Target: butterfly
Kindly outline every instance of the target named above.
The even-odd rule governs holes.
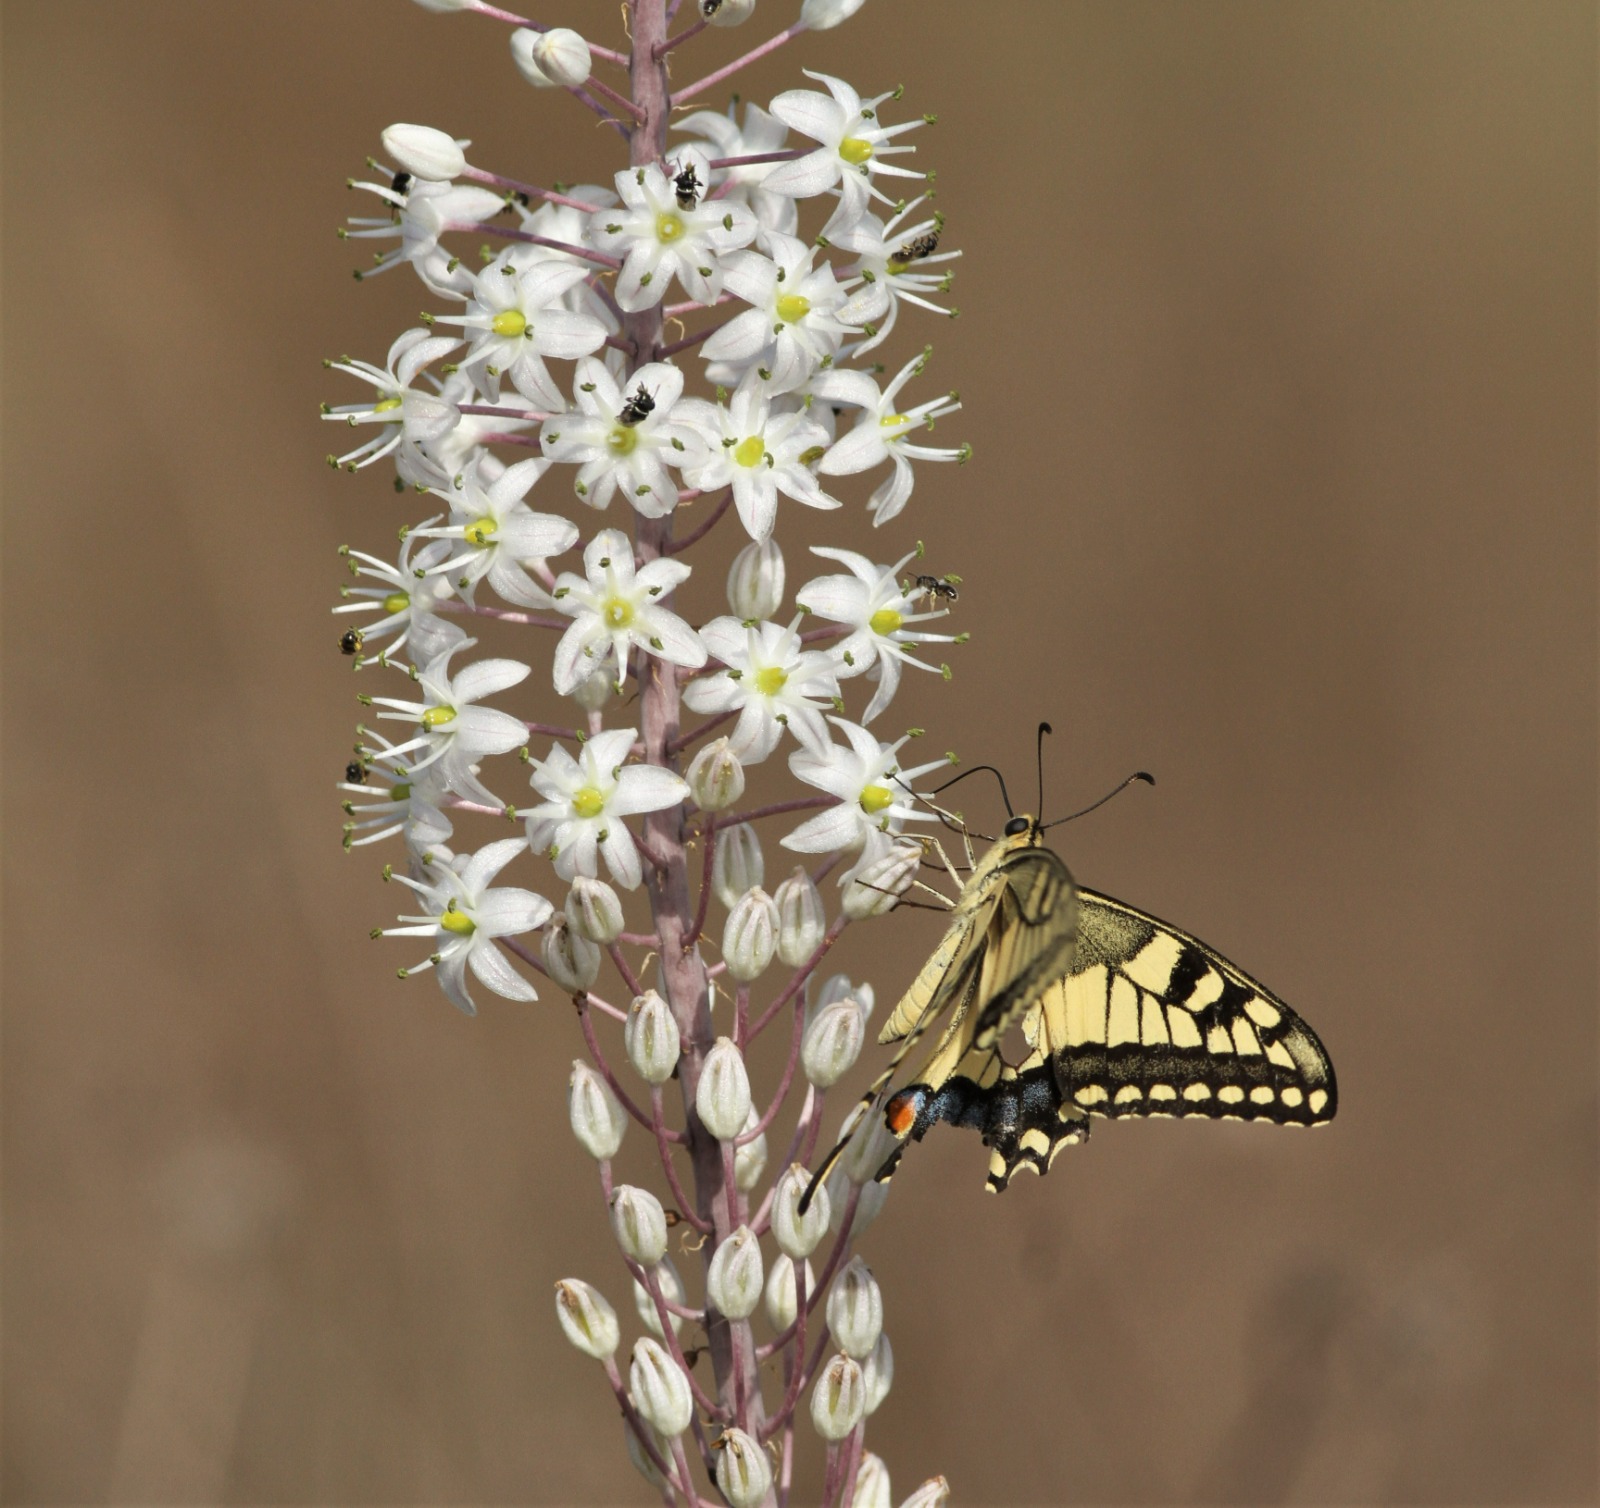
[[[875,1176],[889,1178],[906,1146],[941,1121],[979,1130],[991,1151],[987,1187],[1000,1192],[1020,1169],[1044,1174],[1063,1147],[1087,1139],[1091,1117],[1202,1117],[1318,1126],[1334,1118],[1338,1095],[1332,1063],[1314,1031],[1278,997],[1196,937],[1123,902],[1078,886],[1063,859],[1043,843],[1046,825],[1031,815],[1016,815],[962,883],[944,936],[885,1024],[878,1040],[902,1045],[847,1122],[836,1156],[879,1099],[894,1148]],[[881,1098],[912,1047],[937,1027],[936,1045],[909,1085]],[[1005,1034],[1017,1023],[1028,1052],[1014,1065],[1001,1056]]]

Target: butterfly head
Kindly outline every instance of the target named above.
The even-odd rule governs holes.
[[[1004,836],[1009,839],[1018,838],[1025,838],[1028,844],[1036,845],[1042,841],[1043,826],[1036,817],[1026,814],[1019,814],[1010,818],[1004,828]]]

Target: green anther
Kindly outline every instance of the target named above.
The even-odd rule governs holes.
[[[427,729],[434,729],[445,725],[453,721],[457,715],[456,709],[447,705],[440,705],[428,709],[424,712],[420,720],[421,726]]]
[[[763,437],[756,435],[747,438],[740,442],[734,450],[733,457],[737,464],[748,468],[758,465],[765,454],[765,447]]]
[[[401,592],[394,592],[384,597],[382,605],[385,612],[391,614],[406,610],[410,605],[410,599],[408,594]]]
[[[504,337],[522,336],[527,328],[527,320],[519,310],[512,309],[499,312],[492,321],[492,329],[498,335]]]
[[[875,635],[886,636],[892,634],[902,628],[903,618],[899,612],[889,608],[884,608],[874,613],[868,623]]]
[[[485,516],[476,520],[465,528],[463,536],[466,542],[476,546],[483,546],[492,539],[496,531],[496,523],[492,518]]]
[[[859,798],[859,803],[863,811],[870,816],[874,816],[891,805],[894,799],[892,791],[885,786],[873,784],[864,787]]]
[[[459,935],[469,935],[476,930],[475,922],[464,913],[452,907],[444,912],[438,920],[442,930]]]
[[[779,297],[776,304],[776,311],[780,319],[787,323],[793,323],[803,318],[810,312],[811,306],[810,301],[802,295],[794,294],[786,294]]]
[[[754,679],[758,690],[765,696],[775,696],[782,690],[788,679],[787,673],[779,667],[769,666],[757,672]]]
[[[800,464],[807,467],[815,465],[823,456],[826,452],[826,446],[814,446],[806,449],[799,458]]]
[[[381,400],[374,405],[374,413],[380,413],[393,411],[402,408],[402,399],[398,397],[388,397]]]
[[[609,597],[604,602],[601,615],[607,627],[611,629],[623,629],[630,626],[634,618],[634,609],[632,603],[617,597]]]
[[[607,440],[609,450],[616,456],[626,456],[632,453],[636,447],[638,439],[637,428],[619,423],[613,425]]]
[[[847,163],[856,166],[866,163],[873,156],[873,147],[871,142],[863,138],[855,137],[846,137],[840,143],[839,154]]]
[[[658,214],[656,221],[656,234],[659,242],[669,243],[678,239],[684,234],[684,226],[681,217],[672,211],[665,211]]]
[[[578,817],[587,819],[599,816],[604,809],[606,799],[596,787],[586,786],[577,791],[571,799],[574,812]]]

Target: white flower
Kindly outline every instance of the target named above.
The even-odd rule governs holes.
[[[526,845],[519,837],[494,842],[459,862],[461,868],[444,867],[434,884],[426,884],[395,874],[394,879],[419,893],[426,915],[400,918],[405,925],[383,930],[385,936],[432,936],[438,945],[426,961],[402,973],[416,973],[436,966],[441,987],[452,1003],[469,1016],[477,1012],[466,986],[467,969],[487,988],[508,999],[528,1001],[538,998],[532,986],[513,969],[493,943],[496,938],[524,934],[541,926],[553,910],[551,904],[536,893],[516,887],[489,888],[489,883]]]
[[[687,684],[683,692],[684,705],[697,712],[714,714],[738,709],[739,717],[730,739],[731,750],[745,763],[758,763],[774,752],[786,725],[802,745],[820,756],[828,746],[828,735],[820,708],[840,695],[832,655],[804,649],[797,626],[802,620],[798,617],[786,628],[770,622],[748,625],[730,617],[719,617],[702,627],[701,638],[708,651],[727,668]]]
[[[695,669],[706,663],[707,652],[692,628],[675,614],[655,605],[656,599],[669,594],[691,574],[688,564],[661,557],[635,569],[631,541],[619,530],[601,530],[583,552],[586,577],[562,572],[552,594],[557,608],[575,619],[556,647],[553,668],[555,690],[567,695],[597,666],[608,651],[613,657],[619,684],[626,672],[633,646],[670,663]]]
[[[926,200],[920,197],[901,208],[886,224],[870,212],[834,238],[838,249],[856,254],[857,260],[842,274],[846,287],[861,283],[850,303],[852,322],[865,326],[872,322],[867,338],[851,347],[850,357],[857,358],[881,344],[894,327],[902,300],[950,318],[957,314],[932,302],[924,295],[948,291],[954,271],[936,272],[927,269],[962,256],[961,251],[939,251],[944,218],[937,213],[914,224],[906,224]]]
[[[541,256],[533,260],[518,248],[519,254],[502,253],[473,279],[471,299],[465,314],[435,316],[435,322],[459,325],[474,340],[460,364],[491,402],[499,400],[501,375],[506,375],[519,393],[546,412],[560,411],[565,400],[545,365],[545,358],[572,359],[590,354],[603,345],[607,331],[598,318],[566,308],[561,298],[588,275],[588,269],[561,256]]]
[[[816,396],[861,408],[853,429],[834,444],[819,463],[819,470],[832,476],[857,473],[890,460],[895,468],[891,476],[875,488],[867,505],[879,527],[900,513],[914,488],[911,460],[966,462],[972,451],[966,443],[953,449],[911,444],[909,438],[917,429],[931,429],[936,420],[961,408],[958,395],[953,392],[903,411],[896,408],[896,399],[907,382],[926,367],[928,350],[906,364],[882,392],[865,372],[837,369],[820,374],[811,385]]]
[[[910,735],[885,745],[865,728],[836,716],[829,719],[847,737],[847,746],[830,745],[821,755],[803,748],[789,756],[790,771],[799,779],[836,797],[839,803],[810,819],[781,840],[783,846],[799,852],[826,852],[857,849],[874,833],[899,833],[906,821],[937,821],[932,813],[918,810],[913,803],[912,783],[921,776],[948,764],[940,759],[902,771],[896,755]]]
[[[579,184],[568,188],[564,197],[577,202],[572,204],[543,199],[528,207],[517,200],[512,201],[521,218],[523,229],[548,240],[576,247],[587,245],[587,229],[591,211],[577,208],[576,204],[608,207],[616,203],[616,196],[610,188],[589,184]],[[620,332],[620,321],[588,279],[571,287],[562,298],[567,308],[594,316],[612,336]],[[581,266],[592,276],[595,270],[593,263],[577,253],[540,245],[536,250],[540,256],[568,261]]]
[[[590,240],[601,251],[625,258],[614,288],[619,307],[631,312],[653,307],[662,300],[674,276],[693,300],[710,305],[720,297],[723,284],[723,262],[728,253],[751,242],[758,228],[754,215],[744,204],[725,200],[705,202],[696,191],[680,195],[674,180],[692,168],[700,186],[709,180],[708,158],[697,147],[678,150],[674,179],[654,164],[618,172],[615,183],[624,207],[606,210],[590,218]]]
[[[342,546],[351,574],[380,582],[376,587],[342,586],[341,597],[354,600],[332,610],[337,614],[378,611],[384,616],[355,630],[357,653],[370,642],[392,634],[395,639],[382,651],[385,659],[409,646],[414,659],[424,664],[467,639],[463,628],[436,615],[434,608],[454,593],[450,582],[428,572],[448,557],[451,547],[446,541],[430,541],[412,558],[419,531],[413,529],[402,542],[396,564]]]
[[[503,600],[526,607],[550,607],[553,599],[526,573],[525,565],[543,566],[546,559],[572,548],[579,538],[577,527],[564,518],[531,510],[522,499],[548,464],[535,458],[514,464],[485,486],[480,474],[479,458],[475,456],[448,489],[431,489],[451,504],[451,524],[417,529],[415,535],[451,540],[455,547],[448,559],[429,568],[429,574],[449,575],[465,600],[472,602],[475,585],[484,578]]]
[[[472,766],[483,756],[508,752],[526,743],[526,724],[506,712],[476,705],[477,700],[520,683],[529,673],[529,666],[510,659],[488,659],[467,666],[451,679],[448,661],[457,650],[476,644],[470,638],[448,648],[413,673],[424,695],[421,702],[379,697],[371,698],[372,705],[393,710],[378,713],[379,718],[413,723],[421,731],[408,742],[397,745],[384,756],[393,762],[414,750],[424,750],[423,757],[408,768],[411,775],[437,764],[443,781],[452,792],[497,806],[503,804],[477,780]]]
[[[544,454],[553,462],[579,464],[574,491],[593,508],[606,509],[618,487],[641,516],[661,517],[675,508],[680,492],[668,469],[699,453],[698,437],[673,414],[683,389],[684,376],[677,367],[663,363],[648,364],[632,374],[626,396],[604,362],[591,357],[579,362],[574,377],[577,410],[553,416],[546,421],[540,438]]]
[[[397,455],[397,469],[403,484],[425,488],[445,487],[476,457],[482,481],[494,481],[505,469],[505,463],[484,447],[532,428],[543,415],[520,399],[503,395],[499,408],[521,409],[531,417],[517,418],[501,414],[462,414],[458,423],[438,439],[414,445],[404,444]],[[478,394],[466,372],[452,370],[441,387],[441,397],[457,405],[478,403]]]
[[[405,331],[391,346],[384,369],[347,357],[325,363],[330,369],[344,372],[372,385],[377,391],[373,400],[364,403],[322,407],[322,418],[355,426],[374,423],[382,426],[376,435],[343,456],[328,458],[330,464],[354,471],[390,454],[405,441],[414,446],[440,440],[462,420],[458,406],[437,394],[413,390],[411,385],[426,366],[461,343],[449,337],[431,337],[425,327]]]
[[[768,256],[748,250],[729,260],[725,289],[753,306],[717,330],[701,348],[711,380],[731,379],[755,367],[773,394],[786,393],[804,384],[814,370],[830,361],[853,326],[842,312],[847,298],[828,263],[813,267],[817,249],[787,235],[764,233]]]
[[[398,123],[385,128],[381,135],[384,149],[400,169],[421,179],[446,182],[459,175],[467,167],[463,150],[470,142],[456,140],[446,133],[435,128],[416,124]]]
[[[419,865],[452,836],[454,826],[438,805],[448,793],[435,768],[413,778],[369,761],[382,756],[392,745],[380,736],[366,731],[366,736],[378,738],[383,748],[360,747],[361,758],[350,767],[361,773],[360,782],[347,780],[338,787],[361,800],[347,799],[341,804],[349,820],[344,825],[344,847],[349,848],[370,844],[401,833],[411,859]]]
[[[576,759],[562,745],[554,747],[549,758],[532,766],[531,785],[545,800],[526,814],[529,847],[553,858],[558,876],[570,882],[578,874],[595,877],[600,856],[615,881],[629,890],[639,886],[642,876],[640,858],[631,833],[622,818],[674,806],[689,793],[682,778],[663,768],[644,764],[626,765],[638,732],[632,728],[597,733],[583,744]]]
[[[427,286],[439,293],[462,293],[472,285],[471,273],[439,246],[440,237],[451,222],[482,223],[503,209],[503,197],[483,188],[411,178],[407,173],[397,173],[390,185],[352,181],[349,186],[376,193],[395,212],[381,218],[349,217],[349,228],[339,231],[347,239],[399,238],[400,245],[377,256],[372,267],[356,277],[373,276],[409,260]]]
[[[800,24],[812,30],[830,29],[842,23],[860,9],[865,0],[804,0],[801,11]]]
[[[708,110],[696,112],[674,123],[674,128],[700,136],[713,150],[707,155],[722,159],[770,154],[785,149],[788,133],[784,124],[752,101],[746,104],[742,129],[736,122],[737,101],[733,101],[725,114]],[[766,163],[711,170],[710,185],[714,189],[729,181],[733,186],[720,198],[723,203],[729,198],[747,203],[762,228],[793,236],[798,224],[798,203],[793,197],[770,193],[762,185],[774,164]]]
[[[894,90],[864,102],[856,91],[840,79],[806,70],[806,75],[826,85],[829,95],[807,90],[786,91],[771,102],[772,113],[797,132],[819,143],[818,149],[801,158],[778,165],[763,182],[767,191],[805,199],[838,188],[842,202],[822,232],[827,238],[855,222],[865,210],[870,196],[888,203],[893,201],[871,181],[874,175],[921,177],[917,172],[885,162],[885,156],[916,150],[912,147],[888,145],[896,137],[924,123],[920,119],[885,128],[878,122],[878,106],[899,94]]]
[[[678,407],[678,417],[696,434],[703,460],[691,461],[684,470],[685,481],[707,492],[731,485],[740,520],[754,540],[769,538],[775,522],[779,492],[813,508],[837,508],[841,504],[822,490],[806,460],[827,446],[828,432],[800,410],[774,412],[769,391],[753,371],[744,378],[726,406],[700,399],[685,399]]]
[[[815,578],[797,593],[796,601],[812,613],[848,626],[853,631],[832,650],[848,677],[877,667],[879,686],[860,721],[869,723],[888,706],[898,686],[902,662],[927,670],[934,669],[913,657],[910,651],[917,643],[952,643],[956,637],[919,631],[907,625],[947,616],[946,611],[914,612],[919,596],[904,591],[898,574],[917,553],[908,554],[893,566],[883,566],[851,551],[814,546],[812,553],[844,564],[851,574]]]

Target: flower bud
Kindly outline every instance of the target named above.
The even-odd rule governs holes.
[[[875,857],[867,859],[851,873],[845,886],[841,904],[846,915],[857,921],[884,914],[893,908],[915,878],[922,861],[922,849],[911,843],[893,843]]]
[[[624,1431],[628,1456],[635,1468],[651,1485],[659,1490],[666,1486],[666,1479],[642,1446],[631,1424],[624,1420]],[[640,1426],[647,1434],[650,1442],[664,1462],[671,1462],[671,1446],[652,1425],[641,1419]]]
[[[721,0],[720,5],[714,0],[700,0],[699,7],[702,15],[715,26],[730,27],[738,25],[749,19],[755,9],[755,0]]]
[[[708,1303],[729,1319],[742,1320],[752,1315],[761,1300],[765,1273],[758,1239],[748,1227],[741,1226],[727,1237],[718,1247],[707,1269],[706,1292]]]
[[[664,1300],[671,1304],[686,1306],[686,1295],[681,1278],[669,1257],[663,1257],[650,1272],[661,1291]],[[650,1332],[659,1338],[664,1337],[654,1299],[647,1287],[634,1280],[635,1309],[641,1321]],[[683,1318],[669,1309],[668,1316],[674,1335],[681,1333]]]
[[[568,1104],[571,1127],[580,1144],[597,1160],[607,1160],[615,1155],[621,1143],[626,1123],[625,1113],[600,1074],[582,1060],[575,1060],[569,1081]]]
[[[420,7],[433,13],[451,13],[464,11],[473,4],[473,0],[414,0]]]
[[[870,1181],[860,1186],[851,1228],[852,1238],[860,1238],[877,1219],[888,1197],[889,1185],[885,1182]],[[836,1235],[842,1227],[844,1209],[853,1186],[845,1172],[836,1167],[825,1185],[831,1196],[830,1228]]]
[[[890,1481],[887,1468],[882,1459],[872,1452],[864,1452],[858,1471],[852,1508],[893,1508]]]
[[[760,620],[772,618],[782,603],[785,584],[785,567],[781,552],[774,538],[769,535],[766,539],[753,542],[741,550],[733,561],[727,581],[727,595],[732,615],[742,620]]]
[[[579,33],[568,28],[557,27],[543,33],[530,49],[532,57],[545,77],[562,88],[576,88],[588,80],[592,66],[591,52],[588,43]]]
[[[693,1402],[688,1380],[661,1344],[652,1338],[643,1336],[635,1343],[629,1375],[629,1392],[635,1408],[655,1428],[669,1438],[679,1434],[688,1427],[692,1416]]]
[[[713,892],[725,907],[731,910],[745,893],[762,885],[764,878],[764,862],[761,844],[752,826],[747,823],[737,823],[716,832],[712,876]]]
[[[771,1227],[776,1244],[789,1257],[799,1259],[809,1256],[828,1232],[831,1200],[826,1186],[819,1187],[805,1213],[799,1213],[799,1203],[810,1183],[811,1176],[803,1166],[794,1163],[780,1178],[774,1190],[771,1214]]]
[[[777,952],[780,961],[791,967],[797,967],[808,960],[822,940],[826,927],[826,917],[821,894],[803,866],[796,866],[790,876],[779,885],[773,897],[779,911],[779,926]]]
[[[945,1478],[941,1475],[924,1482],[902,1503],[901,1508],[943,1508],[949,1499],[950,1493],[949,1485]]]
[[[813,995],[809,989],[807,993],[806,1022],[808,1026],[827,1006],[839,1000],[849,999],[855,1002],[865,1022],[870,1020],[875,1004],[875,993],[872,985],[865,981],[854,985],[847,975],[841,973],[830,976]]]
[[[868,1357],[876,1345],[883,1329],[883,1307],[881,1291],[869,1268],[860,1257],[856,1255],[834,1279],[828,1296],[826,1310],[832,1335],[842,1351],[858,1361]]]
[[[754,1438],[740,1429],[728,1429],[716,1443],[716,1482],[731,1508],[756,1508],[764,1500],[771,1485],[771,1470],[765,1452]]]
[[[668,1236],[665,1212],[658,1199],[648,1191],[634,1186],[622,1185],[616,1189],[612,1202],[611,1215],[613,1228],[620,1247],[628,1258],[646,1267],[658,1264],[666,1253]]]
[[[578,683],[570,694],[582,709],[589,712],[597,712],[603,709],[615,689],[615,673],[612,665],[608,664],[591,672]]]
[[[854,1429],[864,1415],[865,1394],[863,1377],[859,1365],[847,1355],[835,1354],[819,1376],[812,1395],[811,1412],[813,1423],[820,1436],[831,1442],[842,1440]]]
[[[747,983],[759,977],[772,962],[776,948],[779,918],[776,904],[764,890],[757,888],[748,891],[737,901],[730,913],[724,928],[722,950],[729,976],[742,983]]]
[[[724,811],[741,797],[745,788],[745,778],[740,760],[731,750],[728,738],[722,737],[708,744],[698,752],[688,768],[685,776],[694,800],[703,811]]]
[[[552,980],[568,993],[578,994],[588,989],[598,977],[602,959],[600,948],[575,930],[564,913],[555,913],[546,924],[541,943],[541,957]]]
[[[902,1143],[887,1127],[881,1109],[876,1108],[861,1118],[836,1166],[852,1184],[867,1185],[873,1181]]]
[[[555,1284],[557,1316],[566,1337],[576,1348],[595,1359],[604,1360],[614,1353],[619,1343],[620,1331],[615,1311],[597,1290],[581,1280],[567,1279]]]
[[[580,937],[598,945],[607,946],[616,940],[623,928],[623,915],[620,899],[610,885],[600,879],[579,875],[573,881],[566,900],[565,911],[574,932]]]
[[[633,999],[624,1028],[624,1045],[630,1064],[648,1084],[659,1085],[670,1079],[676,1067],[680,1053],[680,1032],[671,1011],[662,997],[653,989]]]
[[[861,8],[865,0],[803,0],[799,25],[812,30],[831,29],[849,18]]]
[[[537,87],[556,87],[555,82],[546,75],[537,58],[536,49],[544,34],[531,28],[518,28],[510,34],[510,45],[514,64],[527,82]]]
[[[802,1060],[807,1079],[819,1089],[831,1088],[855,1064],[864,1043],[865,1027],[861,1011],[854,1000],[847,998],[835,1002],[821,1011],[805,1031],[802,1048]]]
[[[877,1342],[871,1353],[863,1363],[863,1373],[866,1393],[866,1413],[871,1416],[887,1396],[892,1385],[894,1368],[892,1349],[886,1332],[880,1334]]]
[[[730,1038],[720,1037],[705,1057],[696,1091],[696,1109],[701,1122],[709,1132],[720,1140],[732,1140],[744,1128],[751,1109],[751,1093],[745,1065],[739,1050]]]
[[[441,182],[450,180],[462,172],[466,165],[462,145],[445,132],[427,126],[399,123],[387,127],[382,134],[382,141],[386,154],[396,167],[421,179]]]
[[[734,1176],[736,1188],[742,1193],[749,1193],[759,1181],[765,1169],[768,1158],[768,1147],[765,1131],[749,1142],[736,1147],[734,1158]],[[753,1104],[740,1135],[748,1135],[760,1121]]]
[[[774,1330],[781,1332],[794,1323],[798,1312],[797,1262],[785,1256],[774,1263],[767,1281],[764,1298],[766,1315]],[[808,1304],[815,1291],[815,1277],[811,1265],[808,1261],[804,1263],[805,1287]]]

